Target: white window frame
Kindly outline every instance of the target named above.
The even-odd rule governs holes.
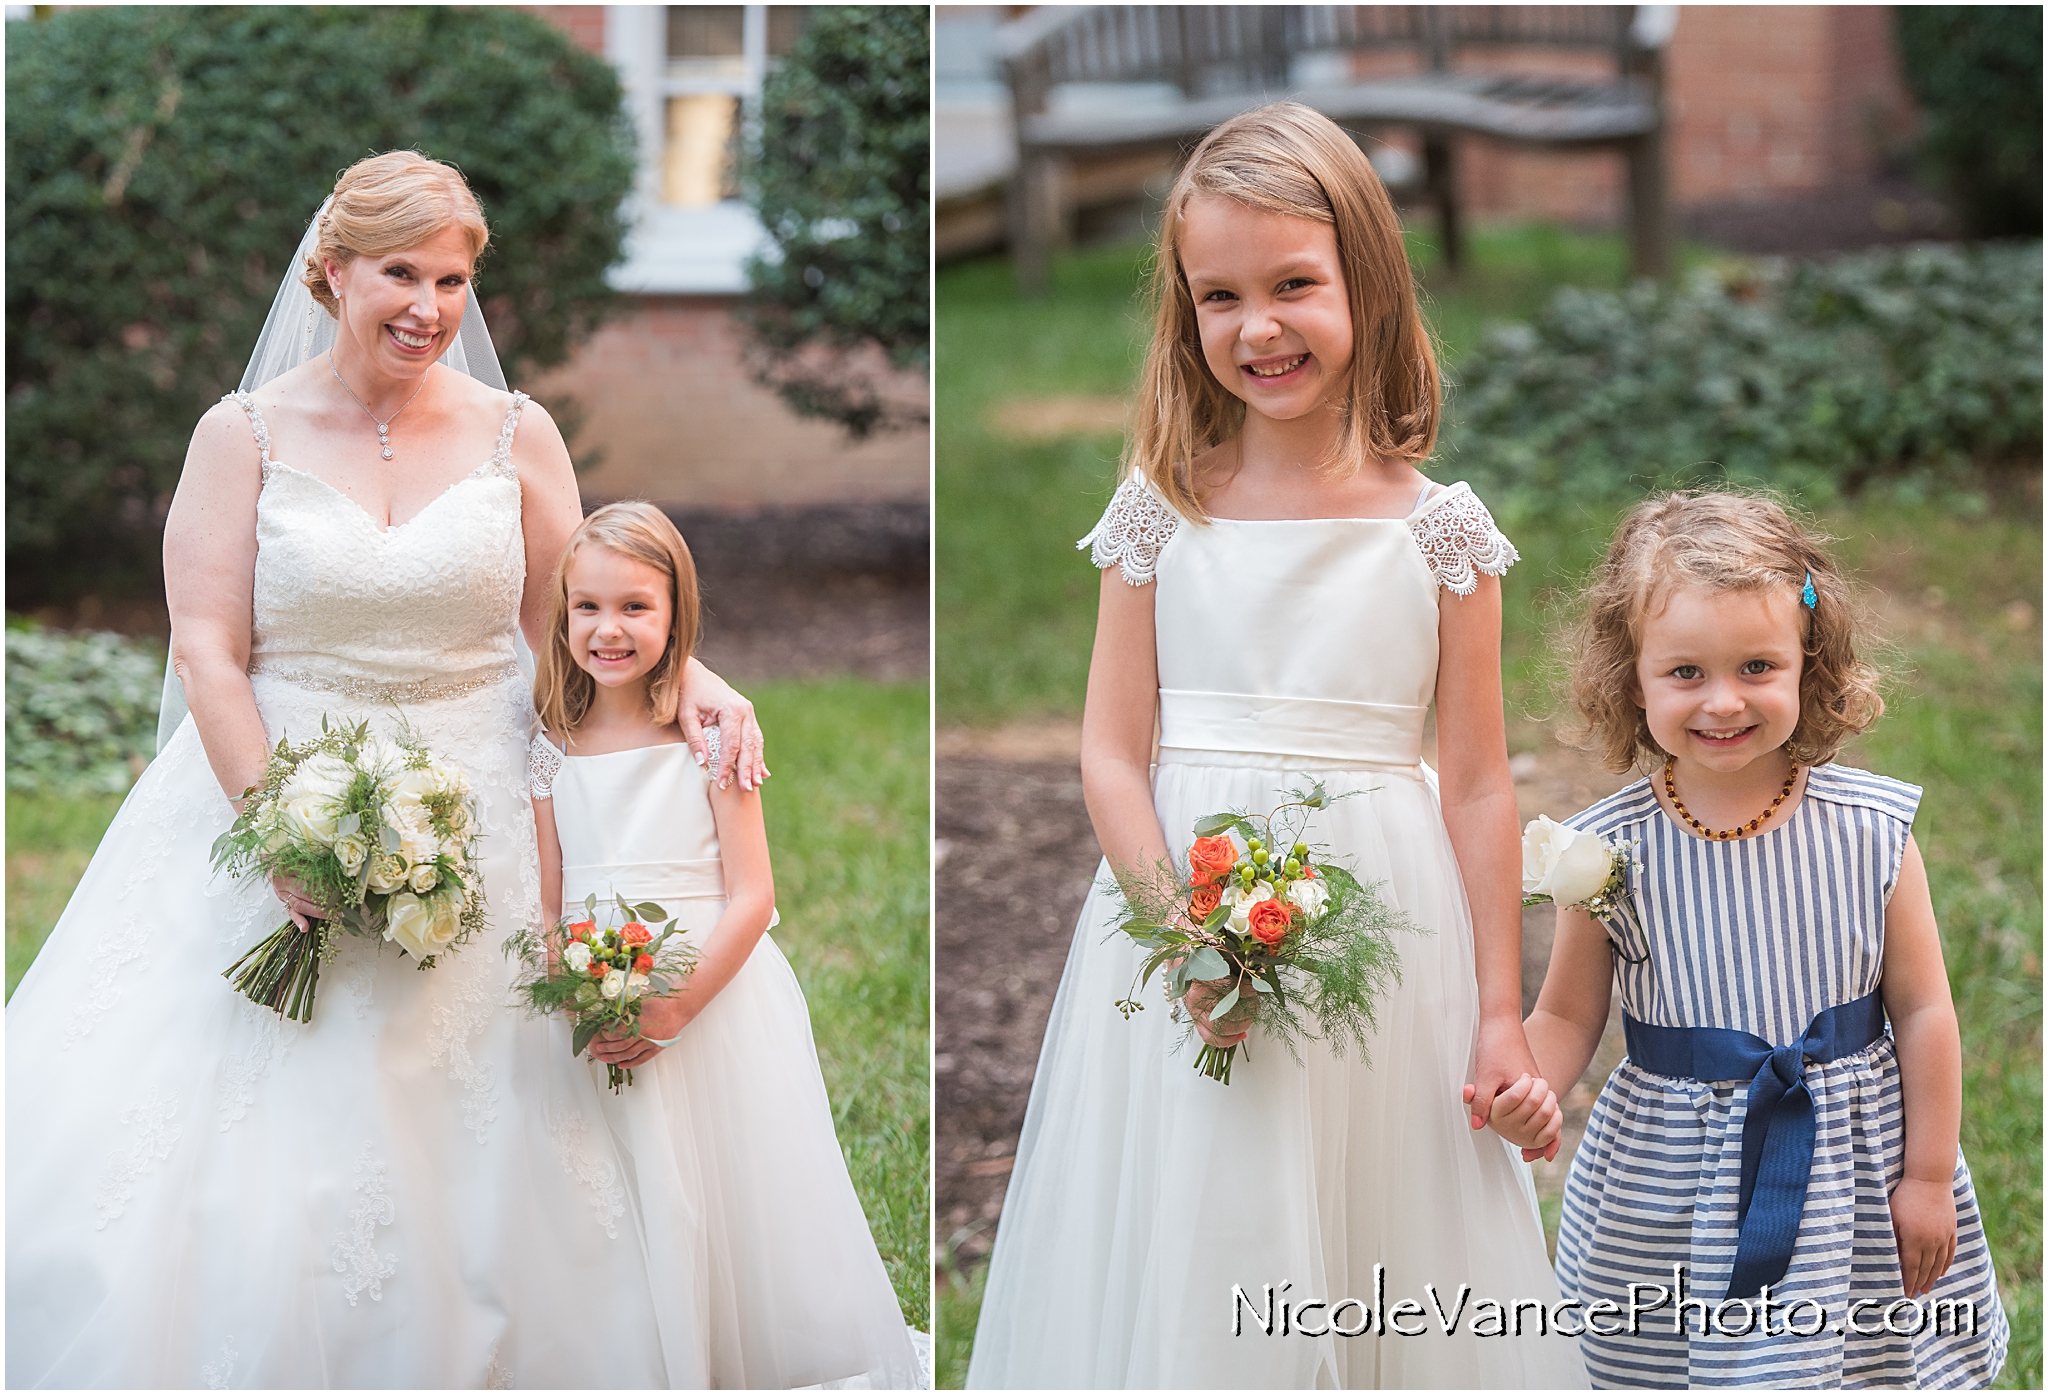
[[[616,290],[646,294],[738,294],[748,289],[743,262],[762,242],[764,232],[749,206],[737,199],[692,209],[667,205],[661,200],[667,100],[673,96],[714,94],[738,96],[742,129],[749,132],[758,118],[760,92],[767,68],[768,13],[765,5],[742,6],[742,72],[728,75],[670,76],[667,53],[667,5],[613,5],[605,7],[605,55],[619,71],[640,146],[626,260],[609,274]]]

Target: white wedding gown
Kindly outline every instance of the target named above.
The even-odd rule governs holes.
[[[1170,847],[1183,857],[1197,817],[1229,810],[1262,814],[1315,779],[1343,798],[1314,816],[1308,830],[1428,932],[1399,937],[1401,980],[1382,1000],[1368,1064],[1311,1042],[1298,1063],[1255,1027],[1227,1086],[1199,1076],[1155,979],[1128,1023],[1116,1011],[1144,954],[1114,928],[1114,902],[1096,885],[1084,906],[1049,1022],[992,1255],[968,1385],[995,1388],[1584,1387],[1584,1366],[1572,1339],[1474,1335],[1480,1303],[1559,1302],[1527,1167],[1495,1133],[1471,1131],[1459,1094],[1472,1069],[1478,1013],[1472,930],[1465,892],[1420,743],[1437,676],[1439,590],[1472,591],[1476,569],[1499,575],[1515,554],[1465,485],[1443,491],[1408,518],[1186,523],[1138,480],[1126,481],[1091,538],[1096,565],[1121,564],[1126,581],[1152,584],[1160,690],[1154,803]],[[1273,1307],[1351,1300],[1380,1310],[1416,1304],[1397,1324],[1418,1335],[1333,1335],[1327,1305],[1286,1336]],[[1425,1289],[1432,1283],[1457,1332],[1447,1336]],[[1235,1285],[1254,1300],[1233,1329]],[[1351,1306],[1335,1322],[1356,1330],[1365,1317]]]
[[[135,786],[7,1011],[7,1384],[17,1387],[693,1387],[713,1377],[703,1276],[677,1259],[703,1221],[664,1158],[633,1157],[608,1127],[602,1068],[570,1057],[559,1024],[528,1019],[510,1001],[517,966],[500,949],[509,932],[538,918],[538,864],[526,780],[532,702],[512,658],[524,572],[519,482],[508,457],[522,399],[515,397],[493,456],[402,525],[382,530],[350,498],[269,455],[261,419],[250,414],[262,454],[251,679],[269,738],[317,732],[322,714],[386,725],[401,715],[436,752],[464,766],[478,796],[490,931],[423,972],[393,949],[347,935],[321,979],[313,1022],[293,1024],[235,994],[220,971],[284,918],[268,884],[229,883],[209,872],[209,847],[232,819],[189,717]]]

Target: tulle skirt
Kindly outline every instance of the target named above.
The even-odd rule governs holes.
[[[1201,1076],[1155,982],[1128,1023],[1111,1004],[1126,993],[1142,954],[1112,928],[1115,904],[1098,886],[1085,903],[1050,1019],[995,1244],[969,1376],[970,1387],[1580,1387],[1586,1379],[1575,1341],[1563,1336],[1483,1336],[1482,1303],[1558,1303],[1528,1170],[1495,1134],[1470,1130],[1460,1095],[1474,1059],[1477,1010],[1470,917],[1431,778],[1422,767],[1287,770],[1276,757],[1165,751],[1154,775],[1155,803],[1170,845],[1183,850],[1197,816],[1230,809],[1264,813],[1291,787],[1321,777],[1342,800],[1315,815],[1309,831],[1428,932],[1400,937],[1401,980],[1383,999],[1368,1063],[1310,1042],[1298,1062],[1255,1027],[1226,1087]]]
[[[781,1159],[745,1154],[769,1141],[755,1124],[807,1087],[748,1034],[764,1000],[751,983],[789,974],[770,945],[625,1097],[603,1089],[604,1068],[570,1056],[566,1027],[526,1017],[511,1001],[518,966],[502,952],[504,937],[538,911],[538,866],[523,774],[531,708],[515,683],[405,711],[434,751],[464,764],[478,794],[490,931],[424,972],[389,946],[343,936],[309,1024],[288,1023],[234,993],[219,973],[283,917],[267,885],[230,884],[209,873],[209,850],[232,816],[188,720],[133,789],[7,1012],[7,1375],[10,1386],[626,1388],[909,1381],[900,1315],[887,1343],[817,1333],[799,1304],[812,1292],[803,1198],[776,1195],[790,1181]],[[348,702],[259,676],[256,695],[271,736],[310,734],[322,712],[352,716]],[[809,1053],[808,1022],[776,1029]],[[792,980],[773,1010],[803,1012]],[[358,705],[375,723],[391,720],[390,706]]]

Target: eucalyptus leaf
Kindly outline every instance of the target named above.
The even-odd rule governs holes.
[[[594,1021],[580,1023],[575,1027],[572,1043],[572,1056],[581,1056],[600,1030],[600,1024]]]
[[[1229,964],[1217,950],[1204,945],[1190,956],[1187,966],[1192,977],[1207,980],[1222,978],[1230,972]]]
[[[1194,835],[1198,837],[1209,837],[1238,826],[1242,822],[1238,816],[1231,814],[1215,814],[1197,820],[1193,826]]]
[[[1238,1004],[1240,997],[1240,989],[1234,985],[1226,994],[1215,1002],[1207,1011],[1212,1023],[1225,1016]]]

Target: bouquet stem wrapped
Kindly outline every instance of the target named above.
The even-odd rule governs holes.
[[[307,898],[331,910],[303,932],[289,919],[223,972],[238,991],[285,1017],[310,1022],[321,968],[334,959],[337,930],[396,942],[425,969],[486,924],[474,858],[476,824],[473,797],[459,768],[436,757],[406,729],[389,736],[371,733],[366,720],[333,727],[324,716],[319,738],[296,745],[282,738],[268,760],[262,781],[246,792],[243,810],[211,849],[215,868],[243,878],[284,876],[296,880]]]
[[[1298,1060],[1301,1040],[1324,1039],[1340,1051],[1355,1046],[1363,1059],[1379,996],[1399,972],[1394,934],[1421,931],[1407,918],[1305,838],[1309,816],[1335,802],[1320,782],[1305,790],[1288,790],[1289,799],[1267,814],[1217,813],[1195,821],[1186,874],[1169,862],[1141,873],[1119,868],[1112,890],[1123,903],[1115,928],[1148,951],[1128,995],[1115,1004],[1126,1018],[1143,1008],[1136,995],[1162,969],[1168,998],[1205,1011],[1216,1034],[1230,1036],[1259,1024]],[[1204,1042],[1194,1065],[1203,1076],[1227,1085],[1240,1044],[1220,1046]]]

